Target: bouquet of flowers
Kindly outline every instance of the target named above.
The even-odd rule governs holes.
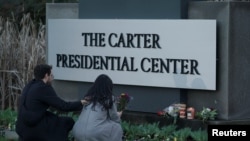
[[[126,109],[128,104],[132,99],[133,98],[126,93],[121,93],[120,96],[117,97],[117,111],[122,111]]]
[[[203,107],[203,109],[199,112],[197,112],[196,117],[199,119],[203,120],[204,122],[210,120],[214,120],[217,116],[218,114],[216,109],[211,108],[207,108]]]

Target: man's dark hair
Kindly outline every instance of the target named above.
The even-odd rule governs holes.
[[[40,80],[44,78],[46,73],[49,75],[51,74],[52,66],[45,64],[41,64],[37,65],[34,69],[34,76],[36,80]]]

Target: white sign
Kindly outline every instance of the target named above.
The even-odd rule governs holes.
[[[99,19],[48,19],[48,63],[53,66],[53,70],[55,79],[62,80],[93,82],[98,75],[103,73],[109,75],[115,84],[145,86],[177,88],[212,90],[216,90],[216,20],[124,20],[117,20],[113,19],[109,20]]]

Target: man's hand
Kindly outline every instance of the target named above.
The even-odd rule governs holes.
[[[88,105],[89,103],[89,101],[88,101],[84,99],[85,100],[81,100],[82,105]]]
[[[121,111],[117,112],[118,116],[121,117],[123,112],[124,111]]]

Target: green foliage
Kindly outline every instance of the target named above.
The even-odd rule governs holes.
[[[191,137],[192,137],[194,141],[208,141],[208,135],[206,131],[199,129],[199,130],[191,132]]]
[[[165,140],[169,140],[173,138],[174,137],[173,134],[175,130],[176,132],[177,126],[176,124],[170,124],[172,125],[164,126],[161,128],[161,132],[159,134],[159,139]]]
[[[123,135],[126,141],[128,141],[140,138],[141,132],[141,130],[142,126],[135,125],[125,121],[124,120],[121,124],[122,127],[124,132],[124,135]]]
[[[191,135],[191,128],[187,127],[180,129],[176,131],[173,133],[175,138],[177,138],[178,141],[186,141],[189,136]]]
[[[158,137],[160,133],[159,122],[155,122],[157,123],[147,124],[142,124],[141,127],[141,134],[142,132],[141,136],[142,136],[144,140],[153,140],[158,139]]]
[[[207,108],[203,107],[203,109],[199,112],[196,113],[196,116],[199,120],[200,119],[204,122],[210,120],[214,120],[217,116],[218,114],[216,109]]]
[[[9,108],[8,108],[4,110],[0,110],[0,125],[3,126],[5,127],[3,128],[7,128],[11,130],[14,130],[14,126],[16,121],[17,116],[17,112]]]
[[[7,141],[7,139],[5,139],[5,138],[0,136],[0,141]]]
[[[136,124],[131,124],[130,122],[122,121],[122,123],[121,123],[124,133],[124,141],[175,141],[173,140],[182,141],[186,141],[191,138],[192,141],[207,141],[207,132],[204,130],[192,131],[191,128],[187,127],[185,128],[177,129],[177,125],[173,124],[160,127],[158,122],[154,123]]]

